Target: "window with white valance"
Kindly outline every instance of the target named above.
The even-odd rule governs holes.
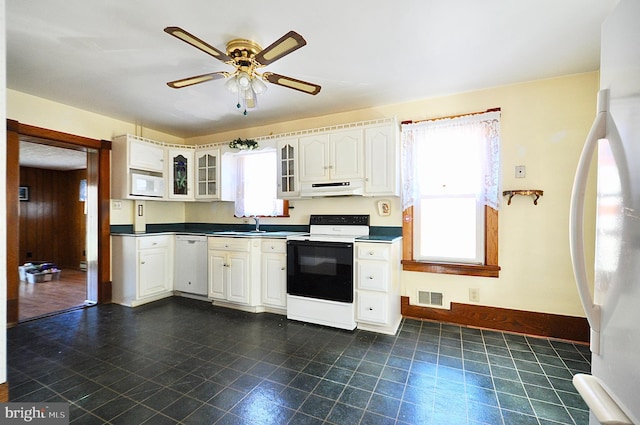
[[[237,178],[235,205],[235,216],[240,217],[265,216],[282,216],[284,212],[283,200],[277,199],[277,159],[275,149],[267,148],[253,151],[245,151],[236,154]]]
[[[481,267],[493,262],[486,260],[495,254],[486,252],[487,238],[497,243],[497,219],[493,219],[500,205],[500,111],[489,112],[406,124],[402,125],[402,200],[405,213],[405,232],[409,227],[412,235],[403,235],[412,241],[410,258],[404,258],[408,262],[421,262],[463,264]],[[487,228],[486,222],[495,222],[495,235],[486,235],[493,230]],[[492,216],[487,218],[487,210]],[[495,257],[497,263],[497,251]]]

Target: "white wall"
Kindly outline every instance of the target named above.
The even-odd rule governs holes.
[[[2,225],[0,228],[0,259],[6,259],[0,263],[0,384],[7,382],[6,358],[7,350],[6,337],[7,277],[6,261],[7,255],[6,247],[7,243],[6,226]],[[5,12],[4,3],[0,7],[0,115],[6,123],[6,59],[5,28]],[[0,130],[0,139],[4,148],[0,150],[0,170],[4,170],[0,175],[0,187],[6,187],[6,124]],[[6,190],[0,191],[0,211],[6,212]]]
[[[493,88],[472,92],[307,119],[188,139],[186,144],[202,144],[231,140],[237,137],[256,137],[357,121],[371,120],[396,116],[400,120],[418,120],[479,111],[497,107],[502,108],[502,168],[504,189],[542,189],[545,193],[536,207],[530,198],[515,197],[511,206],[503,206],[499,216],[499,263],[502,269],[499,278],[487,278],[456,276],[411,272],[402,272],[403,293],[415,300],[417,289],[443,291],[448,301],[468,302],[468,288],[479,288],[481,305],[578,316],[584,316],[573,280],[568,244],[569,199],[574,172],[584,140],[595,115],[595,104],[598,87],[598,72]],[[8,117],[25,123],[95,138],[106,138],[138,129],[135,125],[122,122],[10,91],[8,98]],[[294,200],[290,219],[263,219],[264,224],[307,224],[310,213],[370,213],[373,226],[402,226],[399,198],[392,199],[392,216],[382,218],[377,215],[376,198],[336,198],[332,199]],[[191,203],[147,202],[147,223],[201,222],[206,223],[237,223],[243,220],[233,218],[233,206],[229,203]],[[133,224],[133,211],[125,201],[122,210],[112,212],[112,224]],[[589,213],[586,240],[593,245],[595,216]],[[152,131],[145,128],[144,137],[175,143],[181,142],[165,135],[154,137]],[[515,179],[514,170],[515,165],[525,165],[528,171],[525,179]],[[595,182],[593,178],[589,186],[588,202],[595,203]]]

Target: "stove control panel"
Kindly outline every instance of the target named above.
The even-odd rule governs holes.
[[[336,225],[349,226],[353,225],[360,226],[369,226],[370,219],[370,215],[310,215],[310,225]]]

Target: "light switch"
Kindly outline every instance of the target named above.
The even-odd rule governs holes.
[[[122,208],[122,202],[118,200],[114,200],[113,202],[112,200],[112,206],[113,210],[121,210]]]

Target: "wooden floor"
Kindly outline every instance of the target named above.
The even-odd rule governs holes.
[[[60,275],[60,280],[54,280],[46,282],[34,283],[29,283],[25,281],[20,281],[19,292],[19,322],[28,319],[75,307],[84,305],[86,300],[87,276],[86,272],[70,269],[63,269]]]

